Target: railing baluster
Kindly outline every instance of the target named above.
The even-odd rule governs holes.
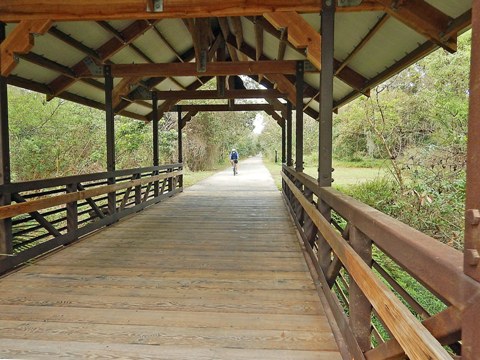
[[[139,185],[135,187],[135,204],[137,205],[141,203],[141,185]],[[134,179],[140,179],[141,177],[141,173],[136,173],[138,174],[134,174]]]
[[[66,207],[67,217],[67,230],[68,234],[75,234],[78,228],[78,205],[77,200],[73,202],[67,203]],[[67,184],[66,189],[67,193],[76,192],[77,190],[77,183]],[[71,240],[72,242],[76,240],[78,236],[74,236]]]
[[[349,296],[350,298],[350,325],[362,351],[368,351],[371,347],[371,342],[370,338],[371,328],[371,315],[372,307],[369,301],[356,283],[352,280],[350,284]],[[353,226],[350,230],[350,243],[352,247],[370,268],[373,262],[372,257],[372,241],[355,227]]]

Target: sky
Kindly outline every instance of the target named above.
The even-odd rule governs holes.
[[[259,134],[263,131],[264,125],[264,121],[263,114],[261,113],[257,113],[255,118],[254,121],[254,126],[255,126],[253,131],[255,134]]]

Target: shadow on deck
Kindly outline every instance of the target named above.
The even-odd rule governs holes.
[[[241,162],[240,174],[234,178],[230,170],[222,172],[188,189],[182,194],[145,210],[125,221],[119,222],[65,249],[24,267],[0,280],[0,357],[41,359],[50,358],[201,359],[342,359],[303,254],[295,229],[281,196],[259,158]]]

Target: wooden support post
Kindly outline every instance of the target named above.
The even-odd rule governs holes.
[[[298,172],[303,172],[303,101],[304,79],[304,62],[298,60],[296,70],[296,155],[295,170]]]
[[[372,306],[359,287],[353,279],[350,283],[349,292],[350,315],[349,319],[351,328],[359,346],[363,352],[370,350],[371,346],[370,336],[371,332],[371,316]],[[365,262],[370,268],[372,265],[372,241],[355,227],[352,227],[350,231],[350,242],[352,247],[355,251]]]
[[[178,157],[178,161],[181,165],[183,162],[183,153],[182,134],[183,125],[182,122],[182,115],[181,106],[178,106]],[[179,187],[182,188],[183,186],[183,175],[179,175]]]
[[[106,122],[106,134],[107,156],[107,171],[111,172],[115,171],[115,137],[114,120],[113,97],[113,79],[110,66],[106,65],[104,68],[105,80],[105,100]],[[116,192],[112,192],[108,194],[108,204],[109,214],[113,215],[116,211]],[[108,184],[115,184],[115,177],[113,176],[108,178]]]
[[[216,80],[217,82],[217,92],[219,97],[223,97],[225,95],[226,85],[226,77],[224,76],[217,76]],[[225,61],[226,57],[226,52],[225,41],[222,41],[222,43],[217,50],[217,61]]]
[[[281,125],[281,129],[282,145],[282,164],[285,164],[286,162],[286,121],[284,120]]]
[[[332,1],[323,0],[323,6],[321,16],[321,33],[322,37],[321,48],[321,66],[322,68],[320,80],[320,100],[319,123],[319,157],[318,180],[320,186],[331,186],[332,180],[332,128],[333,106],[333,68],[334,60],[333,56],[334,46],[334,26],[335,6]]]
[[[319,129],[319,156],[318,179],[319,186],[331,187],[332,179],[332,128],[333,106],[333,76],[334,72],[333,68],[334,38],[334,28],[335,6],[334,2],[329,0],[323,0],[322,4],[321,21],[321,61],[320,94]],[[319,263],[325,274],[331,262],[331,248],[323,237],[319,235]],[[325,202],[319,199],[318,204],[318,208],[327,221],[330,222],[331,216],[331,209]]]
[[[70,234],[75,233],[78,229],[78,206],[76,201],[66,204],[67,220],[67,232]],[[77,182],[72,184],[68,184],[66,188],[67,193],[76,192],[78,188]],[[71,241],[72,242],[78,239],[76,235]]]
[[[287,135],[286,141],[287,145],[287,166],[291,166],[293,165],[292,152],[292,105],[289,100],[288,102],[287,100],[287,115],[286,117]]]
[[[480,0],[474,0],[472,14],[472,39],[470,79],[470,100],[468,130],[467,159],[466,201],[464,255],[464,272],[479,283],[480,279],[480,155],[480,49]],[[476,299],[471,299],[462,314],[462,360],[474,360],[480,353],[480,343],[478,339],[478,325],[480,321],[480,302]]]
[[[156,92],[152,91],[151,95],[152,101],[152,115],[153,147],[153,166],[159,166],[159,142],[158,131],[159,127],[158,110],[158,97]],[[154,197],[159,196],[159,181],[154,181]],[[158,171],[155,171],[154,175],[158,175]]]
[[[5,77],[0,76],[0,185],[9,184],[11,180],[10,169],[10,156],[9,133],[8,104],[7,82]],[[9,254],[13,254],[12,235],[12,230],[11,219],[2,219],[0,222],[0,254]],[[11,201],[11,194],[5,193],[0,193],[0,206],[6,205],[10,205]],[[0,45],[6,37],[5,28],[5,23],[0,23]],[[0,259],[3,257],[0,255]]]

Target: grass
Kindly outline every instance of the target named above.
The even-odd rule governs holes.
[[[184,169],[184,186],[185,188],[193,185],[215,174],[219,171],[223,170],[223,167],[219,167],[217,168],[212,170],[206,171],[199,171],[193,172],[188,169]]]
[[[370,181],[388,174],[387,170],[379,166],[384,162],[368,162],[372,165],[377,165],[372,167],[356,167],[357,162],[340,162],[334,161],[333,165],[334,169],[333,176],[334,180],[333,187],[342,187],[359,184]],[[281,164],[272,162],[267,159],[264,159],[264,163],[274,179],[277,188],[281,189]],[[317,177],[317,168],[313,166],[307,166],[304,170],[305,173],[315,178]],[[363,163],[364,166],[367,163]]]

